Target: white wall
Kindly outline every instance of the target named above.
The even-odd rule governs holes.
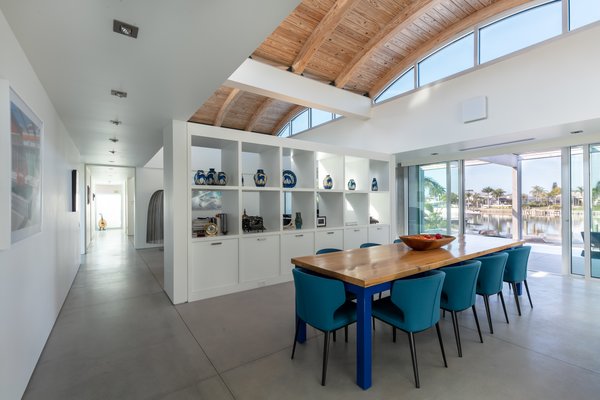
[[[136,168],[135,185],[135,226],[134,245],[136,249],[156,247],[162,247],[162,244],[151,244],[146,242],[146,233],[148,209],[149,202],[152,195],[155,191],[163,189],[163,170],[150,168]]]
[[[69,212],[70,194],[70,171],[79,167],[79,152],[65,129],[48,97],[9,26],[0,10],[0,79],[6,79],[44,123],[43,143],[43,209],[41,233],[14,244],[9,250],[0,251],[0,399],[16,399],[21,398],[77,271],[80,261],[79,240],[79,213]],[[2,171],[1,179],[8,179],[7,171]]]
[[[600,42],[600,24],[596,24],[510,56],[498,62],[481,67],[476,70],[419,90],[399,98],[374,107],[371,120],[365,121],[347,118],[318,127],[297,136],[295,138],[391,153],[398,153],[456,143],[484,143],[486,138],[495,142],[507,138],[511,140],[531,135],[547,139],[554,135],[569,139],[568,126],[576,126],[579,121],[600,120],[600,53],[597,49]],[[461,121],[461,103],[476,96],[487,96],[489,119],[466,124]]]

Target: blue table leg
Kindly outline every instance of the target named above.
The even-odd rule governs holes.
[[[356,292],[357,298],[357,384],[363,389],[368,389],[372,383],[371,371],[372,367],[372,350],[371,345],[372,339],[371,322],[371,294],[368,295],[364,289]]]

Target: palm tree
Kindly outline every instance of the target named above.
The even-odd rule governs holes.
[[[487,199],[488,207],[490,206],[490,197],[494,192],[494,190],[496,190],[489,186],[486,187],[485,187],[480,191],[483,191],[481,192],[487,195]]]
[[[554,183],[551,190],[548,193],[549,200],[550,199],[552,199],[552,204],[556,204],[557,202],[557,198],[558,200],[560,199],[561,189],[556,183]]]
[[[423,181],[423,185],[424,189],[428,191],[429,195],[434,198],[437,199],[443,195],[444,195],[446,191],[444,187],[434,179],[430,177],[424,177]]]
[[[538,185],[534,185],[536,186],[533,186],[530,192],[530,193],[536,200],[536,202],[540,203],[542,198],[544,198],[546,193],[546,190],[542,187]]]
[[[498,206],[499,204],[500,206],[500,198],[504,196],[506,194],[505,190],[501,189],[502,188],[498,188],[493,190],[492,195],[496,198]]]

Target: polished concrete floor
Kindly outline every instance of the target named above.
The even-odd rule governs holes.
[[[397,343],[392,343],[390,329],[378,324],[373,341],[373,387],[365,392],[355,385],[355,341],[352,329],[349,344],[339,340],[331,346],[327,387],[319,386],[323,336],[311,330],[309,341],[297,348],[295,360],[290,360],[293,331],[293,284],[287,283],[173,307],[162,290],[162,252],[155,250],[134,251],[129,240],[117,231],[100,232],[83,263],[25,393],[25,399],[342,399],[596,399],[600,392],[600,292],[600,283],[539,272],[530,273],[529,278],[535,309],[523,304],[523,315],[518,317],[512,295],[505,289],[510,325],[504,322],[500,305],[495,297],[491,301],[495,334],[489,335],[482,300],[478,299],[477,306],[484,334],[484,344],[479,343],[470,311],[460,316],[464,357],[458,359],[450,318],[440,321],[450,367],[444,369],[434,331],[421,333],[416,337],[421,383],[421,389],[415,389],[407,339],[401,335]]]

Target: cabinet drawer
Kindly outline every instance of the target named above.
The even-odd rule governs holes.
[[[192,259],[190,271],[190,277],[189,288],[190,294],[203,290],[223,287],[238,284],[238,239],[229,239],[227,240],[222,240],[192,243]]]
[[[390,243],[390,229],[389,225],[378,225],[376,226],[371,226],[368,230],[368,234],[369,242],[379,243],[382,244],[386,244]]]
[[[255,237],[244,238],[240,239],[240,282],[247,282],[271,278],[279,275],[280,270],[279,266],[280,256],[280,249],[279,236],[259,236]]]
[[[368,242],[368,235],[367,228],[356,228],[349,228],[345,229],[344,236],[344,249],[352,249],[359,248],[361,244]]]
[[[307,233],[288,234],[282,235],[281,254],[281,274],[289,274],[292,268],[294,267],[291,263],[291,258],[296,257],[311,255],[315,254],[314,243],[314,233],[309,232]]]
[[[326,230],[320,231],[316,233],[315,248],[315,252],[321,249],[330,248],[343,249],[343,238],[344,234],[343,230],[339,229],[340,230]]]

